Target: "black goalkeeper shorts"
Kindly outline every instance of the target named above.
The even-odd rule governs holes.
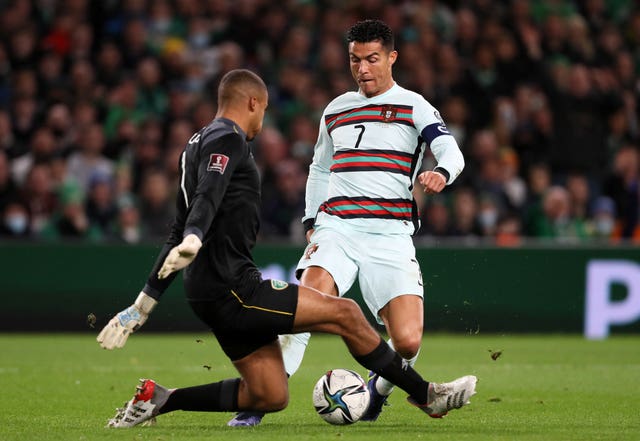
[[[240,293],[230,289],[227,293],[218,294],[215,299],[207,300],[190,299],[189,302],[196,315],[212,330],[225,354],[233,361],[238,360],[250,354],[261,347],[274,341],[281,334],[288,334],[292,331],[298,299],[298,285],[283,282],[275,280],[265,280],[256,285],[254,289],[249,292]]]

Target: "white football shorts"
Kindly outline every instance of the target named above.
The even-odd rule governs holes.
[[[354,230],[337,229],[331,226],[317,226],[305,251],[298,264],[296,273],[299,274],[309,266],[320,266],[331,274],[337,286],[340,296],[344,295],[358,278],[363,298],[369,309],[378,322],[383,324],[377,312],[393,298],[403,295],[416,295],[423,298],[423,284],[421,271],[415,255],[415,249],[410,235],[388,234],[390,235],[366,233]]]

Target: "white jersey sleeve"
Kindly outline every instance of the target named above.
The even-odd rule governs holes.
[[[306,185],[305,208],[305,213],[302,221],[315,218],[320,206],[327,198],[330,175],[330,168],[333,161],[333,146],[332,141],[328,134],[323,115],[320,124],[318,138],[314,150],[314,154],[312,162],[309,168],[309,173]]]
[[[414,121],[417,129],[432,152],[437,162],[437,166],[446,170],[449,174],[449,178],[446,184],[452,184],[462,171],[465,165],[462,153],[455,139],[448,130],[442,118],[437,110],[424,99],[418,101]]]

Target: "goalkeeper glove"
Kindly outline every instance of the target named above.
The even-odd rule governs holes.
[[[174,272],[181,270],[190,264],[195,258],[202,245],[201,240],[194,234],[188,234],[180,244],[171,249],[171,250],[165,259],[161,268],[158,272],[158,279],[164,279]]]
[[[109,349],[120,348],[124,346],[130,334],[134,332],[145,323],[149,315],[158,302],[154,299],[141,291],[133,305],[122,311],[112,318],[99,334],[97,340],[102,348]]]

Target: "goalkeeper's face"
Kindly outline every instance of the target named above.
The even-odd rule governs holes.
[[[349,49],[350,66],[352,75],[359,87],[361,93],[367,97],[371,97],[379,95],[387,91],[393,86],[392,67],[396,60],[398,52],[394,50],[390,51],[383,46],[379,40],[368,42],[350,42]]]
[[[249,141],[254,139],[255,137],[262,129],[265,112],[268,105],[268,94],[265,90],[256,94],[256,96],[251,98],[249,106],[250,107],[251,115],[250,121],[247,132],[247,140]]]

